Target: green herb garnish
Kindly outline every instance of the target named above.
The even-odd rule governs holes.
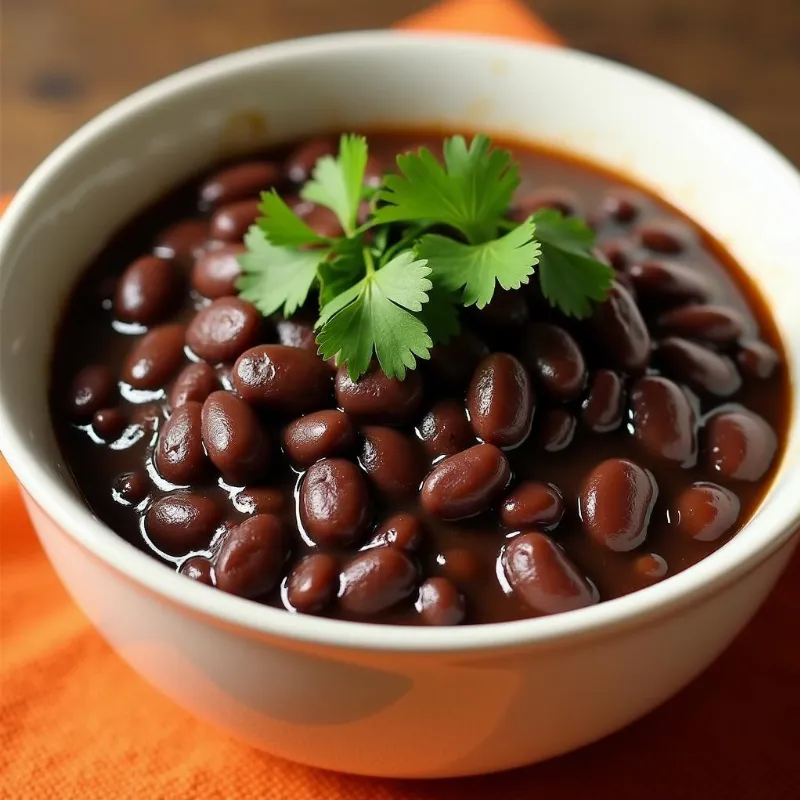
[[[349,134],[341,138],[338,157],[326,156],[318,161],[310,181],[302,188],[301,198],[333,210],[345,234],[334,238],[317,235],[274,191],[261,194],[260,217],[244,238],[247,252],[240,257],[243,274],[237,284],[240,295],[268,315],[279,311],[288,318],[304,305],[313,289],[318,293],[320,310],[315,327],[320,356],[345,363],[353,381],[366,371],[374,356],[388,377],[403,379],[408,369],[414,369],[418,358],[427,359],[435,342],[446,341],[459,331],[459,307],[486,307],[498,286],[513,291],[528,283],[537,268],[543,296],[566,315],[582,318],[591,313],[592,303],[605,300],[614,271],[591,255],[595,235],[583,222],[550,210],[539,211],[518,225],[506,217],[519,180],[518,168],[507,150],[493,148],[487,136],[477,135],[469,145],[461,135],[445,140],[443,164],[427,148],[397,157],[398,173],[386,175],[378,191],[363,186],[368,150],[365,138]],[[368,200],[370,213],[359,225],[359,208]]]

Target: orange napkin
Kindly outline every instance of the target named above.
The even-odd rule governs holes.
[[[189,716],[150,688],[113,654],[69,599],[45,559],[26,517],[10,471],[0,462],[0,634],[0,798],[35,800],[192,800],[481,800],[485,798],[563,800],[590,796],[617,800],[732,799],[737,800],[794,800],[800,787],[799,724],[800,716],[800,560],[796,560],[757,619],[715,665],[676,698],[638,724],[589,748],[541,765],[494,776],[437,782],[372,780],[339,775],[299,766],[248,749]],[[559,43],[559,39],[515,0],[448,0],[406,21],[404,28],[477,31]]]

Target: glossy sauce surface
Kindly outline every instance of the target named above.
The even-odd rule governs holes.
[[[230,297],[240,237],[253,217],[253,197],[267,179],[287,193],[328,145],[318,142],[271,151],[220,173],[216,166],[145,211],[107,245],[74,289],[56,340],[51,399],[54,425],[65,461],[92,511],[123,537],[190,577],[269,604],[341,618],[407,624],[446,624],[494,622],[552,613],[627,594],[685,569],[721,546],[746,522],[768,488],[788,421],[789,388],[779,341],[766,309],[751,283],[713,241],[670,207],[616,177],[569,158],[507,142],[522,167],[519,216],[542,204],[586,217],[598,231],[598,248],[619,271],[612,298],[588,321],[567,320],[544,304],[534,288],[498,297],[484,311],[463,313],[465,336],[441,349],[402,385],[385,386],[379,373],[353,383],[316,357],[306,314],[299,321],[263,320],[246,303]],[[370,135],[372,170],[419,143],[440,148],[438,135],[412,133]],[[321,230],[332,224],[324,209],[303,209]]]

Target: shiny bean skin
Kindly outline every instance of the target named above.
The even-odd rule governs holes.
[[[464,597],[453,582],[444,577],[431,577],[422,583],[415,606],[420,618],[425,624],[435,626],[449,626],[456,625],[462,622],[466,613]]]
[[[465,547],[457,547],[446,550],[437,559],[442,574],[458,584],[470,583],[479,579],[483,570],[480,561],[472,551]]]
[[[214,564],[214,572],[217,588],[229,593],[253,599],[268,592],[278,583],[287,555],[286,534],[282,523],[278,517],[268,514],[259,514],[249,518],[226,533]]]
[[[652,511],[658,492],[655,480],[649,471],[626,459],[614,458],[602,462],[591,471],[584,482],[579,498],[579,511],[583,527],[596,543],[616,552],[625,552],[636,548],[645,541]]]
[[[331,400],[331,374],[325,363],[311,353],[299,348],[280,345],[259,345],[244,352],[235,362],[232,379],[236,391],[250,404],[294,415],[299,415],[325,407]]]
[[[346,412],[360,419],[375,422],[398,423],[412,419],[419,408],[423,394],[421,375],[418,371],[409,371],[403,381],[393,378],[388,378],[375,364],[355,382],[351,380],[344,365],[337,370],[335,381],[336,403]]]
[[[622,239],[616,239],[603,242],[597,245],[597,249],[604,260],[618,272],[622,273],[622,271],[627,269],[634,259],[634,249],[632,245],[628,240]]]
[[[99,409],[92,417],[92,427],[96,435],[105,442],[113,442],[121,435],[127,426],[127,419],[123,411],[117,408]]]
[[[474,333],[468,329],[464,329],[447,343],[436,344],[431,351],[431,357],[426,366],[428,374],[436,383],[453,390],[460,390],[466,387],[479,362],[489,354],[489,350],[486,344]]]
[[[151,325],[161,321],[174,309],[182,287],[181,277],[174,263],[154,256],[143,256],[130,264],[117,281],[114,299],[114,311],[116,318],[124,322]]]
[[[572,442],[576,431],[577,423],[576,417],[564,408],[549,409],[538,417],[537,441],[545,452],[558,452],[567,448]]]
[[[286,160],[284,167],[286,176],[292,183],[302,184],[309,180],[317,161],[324,156],[336,154],[336,145],[332,139],[315,139],[307,142],[293,151]]]
[[[202,480],[207,474],[209,463],[203,445],[201,430],[201,415],[203,406],[199,403],[189,402],[174,410],[160,430],[156,447],[154,461],[159,474],[173,485],[186,486]]]
[[[501,450],[491,444],[483,443],[440,461],[427,476],[423,482],[420,501],[424,510],[433,516],[452,521],[473,516],[489,508],[502,494],[511,479],[511,470],[507,459]]]
[[[330,209],[324,206],[313,204],[303,203],[293,209],[311,229],[321,236],[334,238],[341,237],[344,233],[341,223],[335,213]]]
[[[252,304],[237,297],[224,297],[215,300],[196,314],[186,330],[186,343],[196,355],[211,363],[234,361],[239,355],[258,341],[262,326],[262,315]]]
[[[648,553],[640,556],[634,561],[634,570],[644,583],[649,584],[655,583],[666,577],[669,568],[665,559],[659,555],[654,553]]]
[[[280,182],[280,167],[272,161],[250,161],[217,171],[202,183],[199,190],[199,200],[203,207],[215,207],[250,198],[257,198],[262,191],[267,191]]]
[[[207,398],[202,407],[202,441],[210,459],[228,484],[236,486],[253,483],[264,476],[271,463],[271,450],[268,436],[256,414],[245,401],[226,391],[216,391]]]
[[[248,487],[234,496],[234,505],[237,510],[249,514],[279,514],[285,511],[289,505],[289,499],[286,493],[281,489],[270,487]]]
[[[562,328],[546,323],[534,323],[528,327],[525,336],[523,360],[532,376],[548,395],[563,401],[574,399],[582,390],[586,382],[587,374],[584,358],[579,346],[572,336]]]
[[[686,249],[692,237],[691,233],[684,223],[667,220],[659,220],[641,225],[637,231],[638,237],[642,246],[654,252],[672,255],[678,255]]]
[[[174,260],[182,265],[189,265],[203,253],[209,236],[209,223],[203,219],[188,219],[175,223],[162,232],[157,238],[154,250],[157,256]]]
[[[707,302],[711,295],[711,288],[706,277],[691,267],[677,263],[649,260],[632,264],[628,273],[639,296],[648,301],[670,304],[693,303]]]
[[[599,369],[593,374],[588,397],[582,402],[581,415],[583,422],[588,429],[596,433],[605,433],[618,429],[622,422],[625,406],[624,388],[621,377],[615,372],[604,369]]]
[[[435,404],[428,413],[424,416],[417,429],[419,438],[428,454],[433,457],[454,455],[476,443],[473,431],[462,404],[451,400],[442,400]]]
[[[204,362],[195,362],[187,365],[177,376],[168,394],[169,403],[173,410],[178,408],[190,402],[203,403],[208,396],[219,387],[219,382],[213,368]]]
[[[150,505],[145,515],[145,531],[156,546],[170,555],[182,555],[192,550],[200,549],[208,545],[214,532],[222,520],[221,510],[214,500],[195,491],[184,491],[170,493],[159,498]]]
[[[780,362],[780,358],[775,350],[766,343],[759,341],[742,342],[736,355],[736,362],[741,373],[747,377],[758,379],[767,379],[773,375]]]
[[[235,295],[236,291],[236,282],[241,274],[241,267],[237,257],[246,251],[243,244],[227,244],[204,253],[195,261],[191,275],[191,285],[201,296],[211,299]]]
[[[527,481],[520,484],[504,499],[500,511],[500,519],[503,525],[514,530],[520,530],[528,528],[537,528],[550,531],[557,527],[564,514],[564,501],[561,493],[556,486],[538,481]]]
[[[697,431],[698,421],[693,407],[683,389],[671,380],[660,376],[647,376],[636,380],[631,389],[632,423],[634,436],[646,451],[658,458],[677,463],[683,467],[693,466],[697,460]]]
[[[258,207],[260,201],[256,199],[251,199],[234,202],[221,207],[212,217],[210,223],[210,232],[213,237],[224,242],[240,242],[251,225],[253,225],[260,214]]]
[[[619,224],[624,225],[631,223],[639,216],[644,199],[641,194],[626,188],[620,188],[608,193],[604,198],[601,204],[601,215]]]
[[[407,551],[415,551],[419,546],[423,537],[422,524],[417,516],[406,513],[397,513],[383,521],[376,529],[367,547],[386,546],[394,546]]]
[[[318,614],[323,611],[333,602],[339,587],[339,563],[330,553],[313,553],[300,560],[289,575],[286,588],[286,597],[291,608],[299,613]]]
[[[416,567],[407,555],[400,548],[388,547],[377,547],[358,554],[343,569],[340,577],[339,606],[347,613],[360,616],[371,616],[387,610],[410,597],[415,591],[418,578]]]
[[[276,324],[276,330],[280,344],[287,346],[301,348],[310,352],[316,355],[318,347],[316,343],[315,336],[313,329],[313,324],[294,319],[281,319]]]
[[[676,337],[668,337],[658,343],[656,355],[665,373],[698,391],[719,397],[728,397],[736,393],[741,387],[741,378],[733,362],[729,357],[715,352],[692,341]]]
[[[120,475],[114,480],[113,491],[125,505],[137,505],[148,496],[150,489],[150,483],[146,472],[142,469],[137,469],[136,471],[124,473]]]
[[[519,328],[528,321],[529,313],[524,292],[516,290],[497,290],[489,303],[475,315],[479,324],[498,331],[506,332],[510,329]]]
[[[737,340],[743,334],[743,321],[741,315],[733,309],[723,306],[701,305],[690,305],[672,309],[659,316],[657,325],[662,334],[673,335],[690,339],[696,339],[718,345],[727,345]]]
[[[628,290],[615,280],[612,285],[605,302],[597,304],[590,322],[593,334],[604,349],[604,356],[608,358],[614,366],[626,371],[637,373],[643,371],[649,362],[651,354],[651,341],[649,332],[639,309]]]
[[[372,485],[381,496],[391,499],[398,499],[416,494],[426,471],[426,460],[418,441],[393,428],[380,426],[367,426],[362,429],[363,443],[359,458],[362,467],[368,476]]]
[[[92,364],[81,369],[74,378],[70,387],[67,397],[66,406],[67,412],[73,421],[85,422],[91,419],[95,413],[108,406],[115,399],[117,387],[115,379],[107,367],[99,364]]]
[[[306,472],[301,484],[299,495],[299,510],[302,523],[308,535],[316,544],[326,546],[349,546],[358,540],[366,531],[372,517],[372,505],[363,473],[356,464],[340,458],[327,458],[313,464]]]
[[[504,574],[514,594],[540,615],[547,615],[574,610],[596,604],[599,598],[596,591],[556,543],[545,534],[537,532],[527,532],[513,538],[505,547],[501,557]]]
[[[756,413],[743,409],[715,413],[706,423],[707,454],[709,467],[723,478],[754,482],[759,480],[766,474],[776,456],[778,443],[775,432],[765,420]]]
[[[322,458],[346,454],[355,448],[356,440],[356,432],[349,416],[344,412],[334,409],[327,409],[306,415],[295,420],[286,427],[283,433],[283,449],[294,465],[301,468],[306,468]]]
[[[193,556],[182,563],[178,571],[182,575],[190,579],[210,586],[214,586],[214,579],[212,565],[208,559],[202,556]]]
[[[184,358],[184,349],[185,329],[183,325],[172,323],[153,328],[135,343],[124,364],[121,378],[135,389],[155,390],[164,386],[179,368]]]
[[[467,406],[472,427],[477,437],[487,443],[510,449],[521,445],[530,433],[535,408],[535,396],[527,371],[515,357],[506,353],[493,353],[480,362],[471,380],[467,395]]]
[[[672,518],[680,531],[698,541],[709,542],[715,541],[729,532],[735,524],[739,516],[740,502],[737,496],[728,489],[710,482],[697,482],[686,488],[679,496],[676,502]]]

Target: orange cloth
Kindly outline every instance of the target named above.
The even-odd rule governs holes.
[[[19,800],[194,800],[482,800],[491,796],[507,800],[571,800],[587,796],[625,800],[695,799],[776,800],[795,798],[800,787],[800,638],[800,560],[796,560],[756,620],[722,658],[678,697],[634,726],[591,747],[544,764],[500,775],[438,782],[369,780],[314,770],[254,752],[197,721],[155,692],[115,656],[69,599],[48,564],[36,540],[7,467],[0,462],[0,663],[0,798]],[[558,39],[514,0],[449,0],[413,18],[408,25],[543,38],[555,43]]]

